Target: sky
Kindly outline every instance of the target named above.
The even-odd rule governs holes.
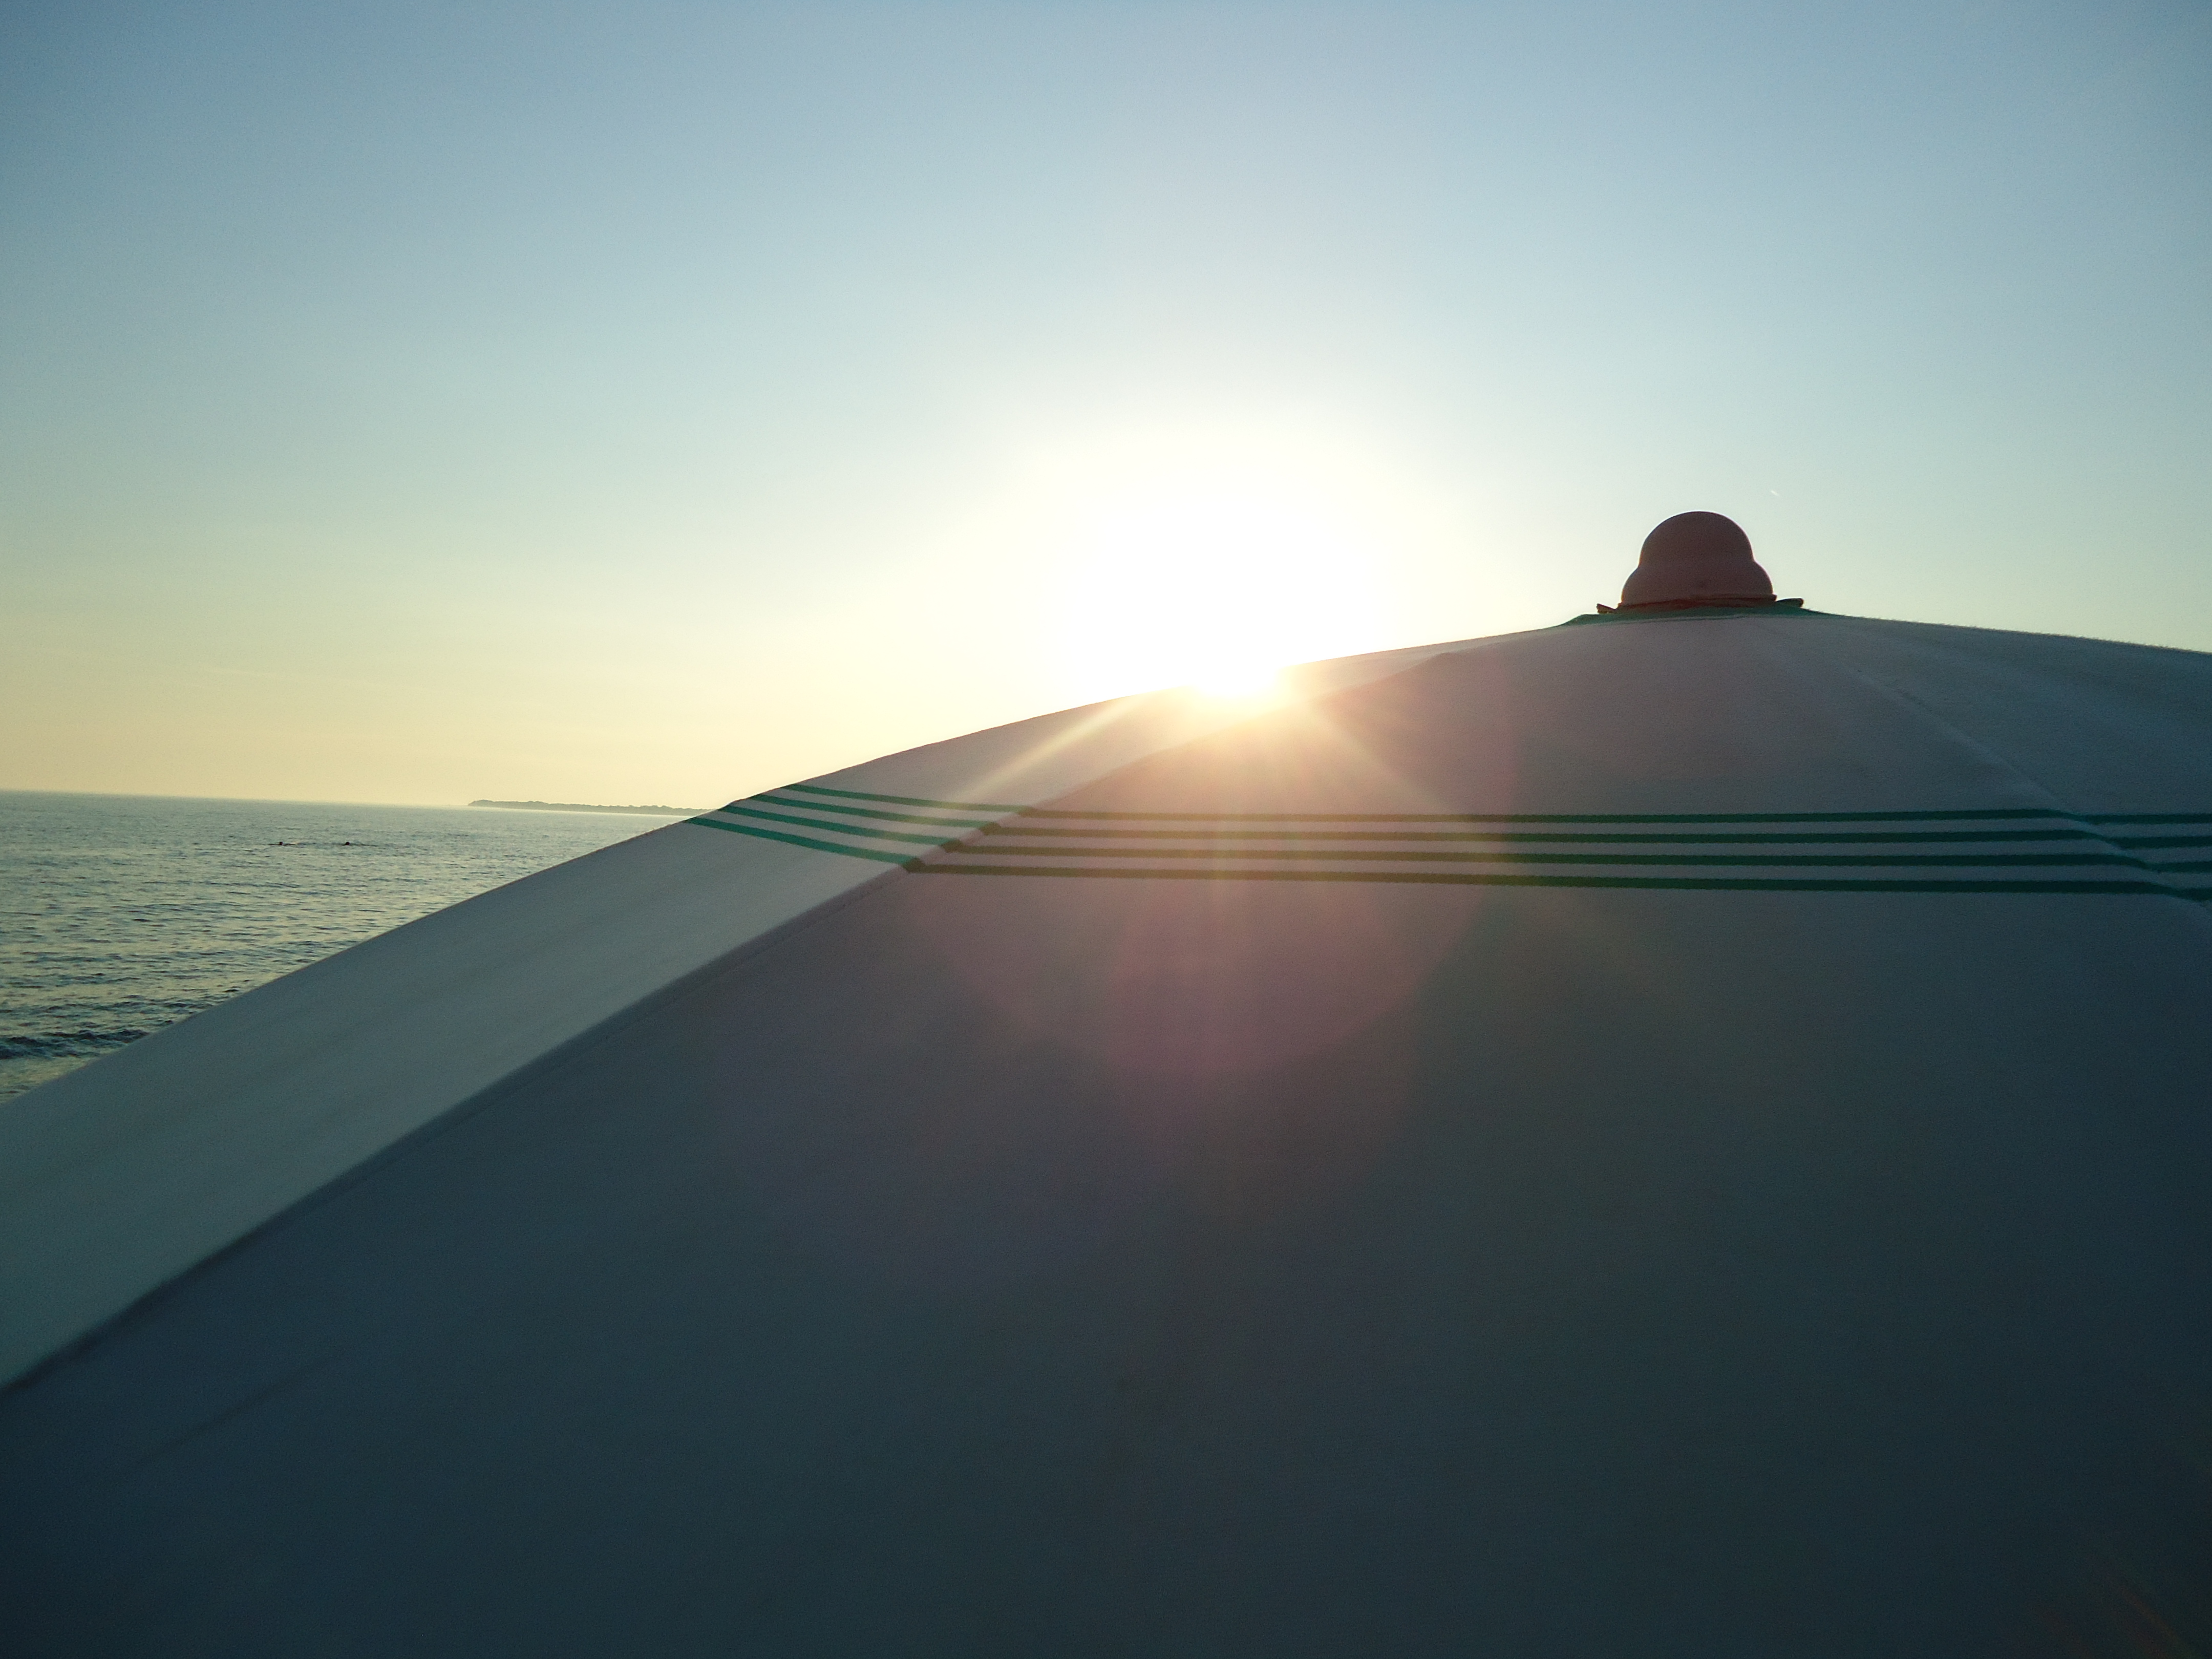
[[[2206,0],[1349,5],[1146,3],[113,4],[8,8],[0,43],[0,787],[431,803],[484,797],[702,805],[983,726],[1242,667],[1546,626],[1614,599],[1650,526],[1690,507],[1736,517],[1782,592],[1826,611],[2212,648],[2212,15]]]

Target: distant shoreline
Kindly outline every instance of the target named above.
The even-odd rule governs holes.
[[[471,807],[678,817],[692,816],[708,809],[652,805],[611,805],[526,800],[476,799],[467,804]]]

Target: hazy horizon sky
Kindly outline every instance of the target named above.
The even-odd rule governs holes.
[[[404,802],[512,799],[705,804],[988,724],[1200,675],[1222,656],[1291,660],[1547,625],[1615,598],[1646,530],[1676,510],[1714,508],[1743,522],[1780,590],[1823,610],[2212,648],[2212,6],[2189,3],[1509,4],[124,5],[89,3],[0,21],[0,787]]]

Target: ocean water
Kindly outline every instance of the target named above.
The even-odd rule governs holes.
[[[672,820],[627,815],[0,792],[0,1101],[237,994],[465,898]]]

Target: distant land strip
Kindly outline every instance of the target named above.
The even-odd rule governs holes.
[[[705,809],[655,805],[617,805],[526,800],[476,799],[467,804],[473,807],[684,817],[696,814]]]

